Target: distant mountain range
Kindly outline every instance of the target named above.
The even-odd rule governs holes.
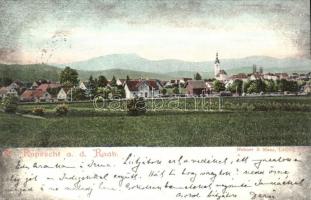
[[[0,80],[3,78],[9,78],[13,80],[29,81],[30,82],[41,79],[45,79],[54,81],[58,81],[60,72],[64,69],[57,67],[48,65],[40,64],[18,65],[19,64],[10,65],[4,64],[0,64]],[[110,70],[93,71],[77,70],[79,75],[79,80],[87,80],[91,74],[95,78],[99,76],[99,75],[103,75],[110,79],[114,76],[125,79],[127,75],[131,78],[144,78],[155,79],[168,80],[173,78],[172,76],[164,74],[160,74],[154,73],[119,69],[108,69]]]
[[[33,64],[25,65],[20,65],[16,64],[10,65],[4,64],[0,64],[0,78],[8,77],[14,80],[17,79],[25,81],[32,81],[40,79],[47,79],[57,81],[61,70],[66,66],[77,69],[81,80],[87,80],[89,76],[98,77],[99,75],[103,75],[110,79],[111,79],[113,75],[119,78],[124,78],[128,75],[132,78],[155,78],[165,80],[183,77],[188,77],[192,78],[197,71],[202,74],[204,78],[208,78],[213,77],[214,72],[213,71],[214,61],[198,62],[190,62],[186,61],[169,59],[163,60],[149,60],[141,57],[135,54],[113,54],[90,59],[85,61],[56,65]],[[280,59],[271,57],[259,56],[253,56],[239,59],[220,59],[221,68],[226,70],[228,74],[247,73],[251,73],[253,64],[255,64],[259,67],[263,67],[264,72],[287,72],[289,73],[296,72],[300,73],[305,72],[311,72],[311,60],[307,59],[302,59],[290,58]]]
[[[140,71],[164,74],[170,73],[168,75],[175,76],[180,74],[189,76],[193,76],[193,73],[198,72],[205,74],[213,74],[214,61],[198,62],[192,62],[172,59],[158,60],[149,60],[141,57],[135,54],[112,54],[109,55],[98,57],[83,61],[58,65],[60,67],[69,66],[76,69],[92,71],[97,70],[119,69],[128,70]],[[307,59],[287,58],[281,59],[264,56],[253,56],[237,59],[220,59],[221,67],[229,73],[248,72],[252,72],[252,68],[253,64],[263,68],[265,72],[302,72],[311,71],[311,60]]]

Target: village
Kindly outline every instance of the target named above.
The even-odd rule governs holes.
[[[294,95],[307,95],[311,93],[311,72],[307,73],[264,73],[264,67],[258,67],[254,64],[250,69],[251,73],[241,73],[230,75],[220,66],[220,62],[217,52],[214,67],[214,78],[207,79],[203,79],[199,72],[192,77],[187,77],[170,80],[163,80],[143,78],[133,79],[127,76],[125,79],[113,77],[110,81],[103,76],[94,79],[91,75],[89,80],[81,81],[77,80],[77,72],[69,67],[65,68],[62,73],[72,72],[76,73],[75,81],[72,81],[72,77],[68,77],[58,82],[54,82],[47,80],[37,80],[32,83],[19,80],[14,80],[11,84],[0,87],[0,99],[10,95],[18,96],[21,102],[59,102],[91,100],[97,95],[102,95],[106,98],[119,98],[131,99],[135,97],[151,98],[184,97],[221,96],[247,96],[266,95],[271,96]]]

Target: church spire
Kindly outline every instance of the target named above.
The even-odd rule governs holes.
[[[217,51],[216,56],[215,64],[220,64],[220,62],[218,58],[218,53]]]

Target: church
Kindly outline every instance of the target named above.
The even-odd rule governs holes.
[[[221,69],[220,66],[220,62],[218,57],[218,53],[216,53],[216,57],[214,67],[214,74],[216,79],[220,81],[224,81],[228,80],[228,76],[225,70]]]

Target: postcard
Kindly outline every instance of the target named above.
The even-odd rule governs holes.
[[[248,0],[57,0],[32,1],[28,0],[2,0],[0,4],[0,173],[0,199],[201,199],[242,199],[311,199],[311,65],[310,30],[310,0],[274,0],[268,1]]]

